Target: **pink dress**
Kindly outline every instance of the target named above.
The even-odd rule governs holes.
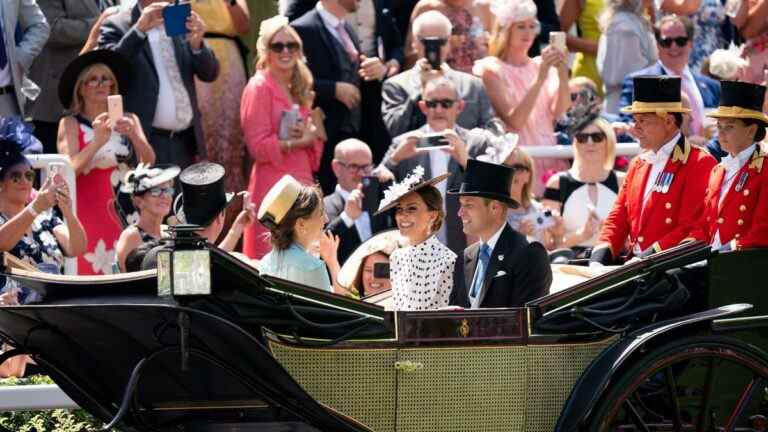
[[[115,246],[122,229],[114,207],[114,187],[120,179],[119,163],[130,156],[131,149],[124,138],[114,132],[109,140],[94,156],[85,171],[76,177],[76,197],[77,215],[87,234],[87,251],[78,257],[78,275],[112,274],[116,257]],[[93,140],[93,129],[78,117],[79,126],[78,137],[80,151]]]
[[[518,131],[520,146],[547,146],[556,145],[556,139],[554,130],[555,118],[554,110],[559,86],[559,80],[556,69],[552,68],[543,86],[524,128]],[[508,90],[507,97],[510,106],[517,106],[537,79],[541,57],[534,58],[524,66],[516,66],[505,63],[495,57],[486,57],[476,63],[473,72],[480,77],[486,69],[493,72],[505,83]],[[533,192],[538,196],[542,195],[546,178],[559,171],[568,169],[568,164],[565,160],[553,159],[535,159],[535,171],[533,181]]]
[[[313,146],[282,152],[278,138],[279,123],[283,111],[291,109],[293,102],[267,70],[259,70],[249,81],[243,93],[241,103],[241,124],[248,150],[254,162],[251,171],[248,188],[251,199],[258,209],[265,195],[274,184],[287,173],[303,184],[310,185],[315,184],[313,174],[319,167],[324,143],[318,139]],[[271,250],[266,228],[256,221],[244,230],[243,251],[248,257],[259,259]],[[306,120],[311,113],[307,108],[301,108],[300,115]]]

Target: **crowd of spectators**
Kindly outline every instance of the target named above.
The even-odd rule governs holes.
[[[305,279],[315,270],[328,276],[313,285],[343,292],[372,293],[383,283],[371,276],[373,261],[402,260],[430,251],[436,266],[451,267],[470,244],[489,233],[467,228],[460,195],[448,193],[469,184],[468,165],[480,161],[512,167],[508,194],[517,205],[489,210],[489,221],[507,221],[511,229],[559,257],[588,257],[623,188],[627,159],[615,156],[618,143],[638,140],[644,131],[624,109],[635,101],[637,77],[680,76],[682,107],[668,126],[719,160],[730,151],[721,145],[715,120],[706,115],[721,104],[721,79],[764,85],[768,60],[768,0],[398,0],[283,0],[270,2],[271,15],[256,16],[246,0],[191,0],[191,10],[170,37],[170,1],[142,0],[6,0],[0,11],[0,115],[19,128],[7,136],[33,145],[6,145],[0,178],[0,247],[50,271],[62,272],[63,256],[78,257],[78,274],[104,274],[128,270],[131,252],[164,236],[162,226],[179,219],[173,202],[185,186],[183,170],[205,160],[225,170],[221,182],[247,204],[222,207],[207,221],[211,243],[222,239],[227,250],[240,250],[268,273]],[[75,173],[76,206],[72,206],[69,190],[56,173],[40,183],[25,156],[32,149],[64,156]],[[389,213],[377,211],[389,184],[405,183],[416,171],[425,179],[448,178],[429,184]],[[246,209],[263,207],[273,188],[297,190],[293,209],[270,223],[259,223]],[[413,249],[366,245],[367,255],[354,252],[381,233],[398,227]],[[526,149],[559,144],[572,145],[573,159],[531,158]],[[434,281],[440,299],[396,298],[399,305],[447,303],[451,281]],[[414,273],[401,265],[392,274],[392,285],[404,284]],[[120,95],[123,107],[114,116],[111,103]],[[284,267],[280,253],[290,253],[293,267]],[[256,43],[244,43],[247,33],[259,33]],[[353,270],[342,269],[351,256]]]

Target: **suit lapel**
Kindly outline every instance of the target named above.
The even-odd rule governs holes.
[[[482,305],[485,298],[489,290],[492,281],[503,261],[503,254],[507,249],[507,243],[510,233],[511,228],[506,223],[492,252],[484,277],[483,285],[478,303],[478,305]]]
[[[155,79],[159,80],[157,72],[157,67],[155,64],[154,59],[149,41],[147,37],[142,47],[142,53],[146,58],[148,63],[152,68],[155,75]],[[130,26],[135,25],[141,15],[141,11],[137,3],[131,10],[131,19]]]
[[[477,264],[477,260],[479,252],[479,243],[476,243],[467,249],[464,255],[464,270],[465,284],[466,291],[462,294],[467,297],[467,301],[469,301],[468,296],[471,291],[473,279]]]
[[[337,56],[337,51],[335,45],[334,36],[327,30],[320,14],[316,11],[317,10],[313,11],[314,15],[315,26],[316,30],[319,35],[321,40],[326,46],[327,50],[332,58],[331,64],[339,64],[339,60]]]

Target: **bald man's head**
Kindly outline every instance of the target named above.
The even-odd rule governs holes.
[[[369,175],[372,167],[372,154],[368,145],[364,141],[352,138],[339,142],[334,149],[334,159],[332,162],[332,168],[338,180],[338,184],[346,191],[350,191],[356,188],[364,176]]]

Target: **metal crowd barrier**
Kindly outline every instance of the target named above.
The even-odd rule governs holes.
[[[46,179],[49,174],[49,168],[52,163],[63,164],[63,170],[60,174],[64,177],[70,192],[73,209],[73,213],[76,214],[77,207],[76,184],[76,175],[73,168],[70,163],[68,157],[58,154],[43,154],[39,155],[27,155],[27,159],[32,163],[33,168],[41,170],[41,179]],[[64,270],[65,274],[77,275],[77,258],[65,258]]]
[[[65,409],[77,408],[77,404],[73,401],[56,385],[31,385],[27,386],[16,386],[0,387],[0,411],[15,411]],[[34,155],[29,158],[36,169],[43,169],[44,178],[47,174],[47,166],[53,162],[64,162],[67,168],[64,175],[72,193],[73,205],[76,205],[75,196],[75,174],[66,157],[59,155]],[[555,146],[525,147],[526,152],[533,158],[552,158],[569,159],[573,157],[573,146],[558,145]],[[640,153],[641,149],[637,143],[621,143],[616,145],[616,156],[634,156]],[[76,259],[68,259],[66,271],[67,274],[76,274]]]

